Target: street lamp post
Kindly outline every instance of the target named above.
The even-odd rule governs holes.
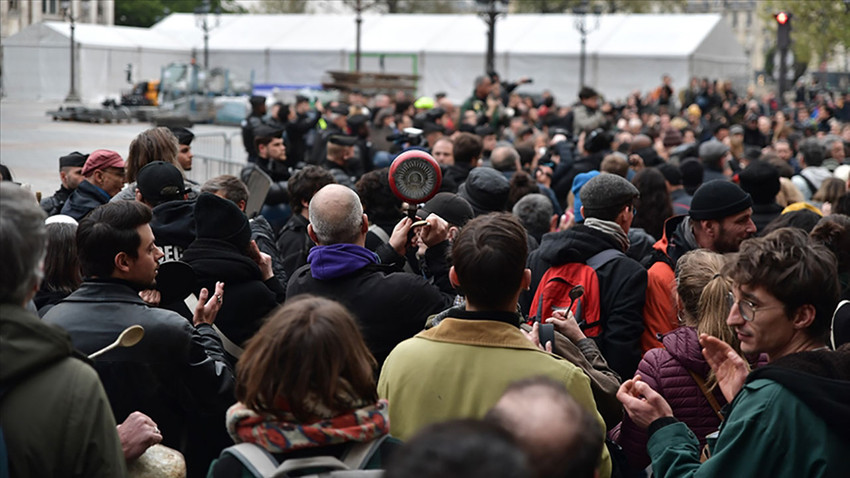
[[[81,100],[76,90],[76,72],[75,49],[75,17],[73,13],[73,5],[71,1],[67,0],[63,0],[61,4],[63,11],[65,17],[69,18],[70,22],[70,87],[69,92],[64,101],[67,103],[79,103]]]
[[[204,35],[203,39],[204,43],[204,58],[203,69],[209,69],[209,49],[208,45],[209,41],[209,32],[213,29],[219,26],[219,22],[220,8],[216,10],[216,20],[215,25],[210,25],[208,19],[208,15],[211,11],[210,0],[203,0],[202,4],[194,10],[195,15],[196,25],[203,31]]]
[[[593,12],[595,19],[595,24],[590,28],[587,19],[587,2],[586,0],[573,9],[573,14],[576,15],[574,25],[576,29],[581,35],[580,58],[579,88],[585,86],[586,45],[587,34],[599,28],[599,20],[601,13],[601,7],[598,5],[594,5]]]
[[[356,19],[355,17],[356,27],[356,40],[355,63],[355,70],[358,74],[361,70],[361,36],[362,14],[363,8],[361,0],[357,0],[355,5]]]
[[[495,27],[498,16],[505,13],[507,5],[509,0],[477,0],[479,13],[481,15],[488,27],[487,38],[487,47],[485,69],[487,73],[495,71],[495,62],[494,58],[495,42]]]

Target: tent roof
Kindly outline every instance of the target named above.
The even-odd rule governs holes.
[[[312,15],[252,15],[221,15],[218,26],[209,33],[210,50],[255,50],[354,51],[356,28],[353,14]],[[716,27],[727,28],[718,14],[673,15],[667,14],[622,15],[600,15],[596,28],[596,17],[589,15],[585,19],[591,31],[587,37],[587,53],[607,56],[678,57],[687,56],[696,51]],[[366,53],[417,53],[422,51],[452,53],[476,53],[486,49],[486,25],[478,16],[469,14],[447,15],[396,15],[364,15],[362,25],[362,51]],[[516,53],[534,55],[579,54],[581,37],[574,25],[578,18],[574,15],[511,14],[499,18],[496,25],[496,53]],[[150,31],[159,32],[197,48],[202,48],[202,31],[197,27],[194,14],[171,14],[152,27]],[[744,51],[729,51],[730,56],[742,56]]]
[[[103,47],[123,49],[132,49],[143,48],[157,50],[174,50],[183,51],[191,48],[191,43],[187,43],[173,37],[169,32],[143,28],[120,26],[109,26],[94,24],[77,23],[75,27],[75,40],[78,44],[96,47]],[[67,45],[70,39],[70,23],[50,21],[31,25],[15,35],[11,36],[3,42],[7,45]]]

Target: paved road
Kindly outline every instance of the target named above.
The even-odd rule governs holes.
[[[65,121],[54,121],[45,113],[60,106],[56,103],[35,103],[3,99],[0,103],[0,162],[10,168],[16,182],[29,184],[34,192],[39,191],[48,196],[59,188],[58,158],[73,151],[88,153],[96,149],[109,149],[119,152],[125,159],[131,141],[140,132],[151,127],[149,123],[93,124]],[[221,133],[233,137],[233,156],[240,158],[244,155],[237,127],[209,125],[197,125],[192,129],[196,134]]]

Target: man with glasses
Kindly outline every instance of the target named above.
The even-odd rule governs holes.
[[[81,172],[84,178],[68,199],[62,208],[61,213],[72,217],[78,221],[90,211],[100,205],[109,202],[111,198],[120,192],[124,186],[125,180],[125,162],[117,152],[106,150],[96,150],[90,154],[86,160]]]
[[[705,357],[716,375],[718,385],[729,403],[723,410],[725,418],[707,461],[701,464],[697,439],[687,427],[674,418],[666,401],[637,376],[620,387],[618,397],[634,422],[649,429],[650,438],[647,446],[655,475],[661,476],[714,476],[829,477],[846,476],[847,470],[841,466],[850,447],[850,345],[831,352],[825,344],[839,289],[835,256],[823,246],[810,243],[802,231],[785,227],[758,239],[747,240],[728,269],[734,284],[731,311],[726,323],[736,332],[742,353],[767,353],[771,363],[750,373],[745,360],[735,353],[729,345],[711,336],[702,335],[700,339]]]

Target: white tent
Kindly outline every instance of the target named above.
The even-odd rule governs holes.
[[[191,46],[173,41],[168,34],[150,29],[126,27],[114,27],[91,24],[77,24],[75,29],[76,53],[76,86],[78,94],[85,100],[93,101],[108,97],[116,97],[122,89],[129,89],[125,70],[128,64],[132,65],[134,79],[151,79],[160,77],[161,67],[173,61],[189,61]],[[45,22],[32,25],[5,40],[3,47],[3,85],[5,94],[11,98],[39,100],[61,100],[68,94],[70,86],[70,23]]]
[[[662,73],[670,74],[679,88],[693,75],[741,80],[748,76],[748,62],[744,51],[720,15],[602,15],[597,28],[587,35],[586,82],[610,98],[623,98],[635,89],[645,91],[658,85]],[[354,70],[355,30],[354,15],[223,15],[209,35],[210,65],[225,67],[244,79],[253,74],[254,84],[272,84],[287,87],[318,86],[327,70]],[[487,26],[476,15],[366,15],[362,21],[362,71],[419,74],[418,95],[431,95],[442,90],[455,100],[462,100],[470,94],[474,77],[484,71]],[[203,36],[193,14],[173,14],[149,29],[78,25],[81,94],[88,98],[111,94],[124,86],[123,69],[127,63],[134,63],[136,78],[158,77],[159,68],[170,61],[190,59],[192,49],[202,58]],[[573,99],[579,87],[580,38],[573,15],[516,15],[500,17],[496,26],[496,68],[504,79],[532,76],[535,82],[519,91],[538,92],[549,88],[558,98]],[[68,90],[68,24],[37,24],[7,39],[4,45],[4,87],[9,97],[61,99]],[[588,16],[588,25],[595,27],[595,17]]]

